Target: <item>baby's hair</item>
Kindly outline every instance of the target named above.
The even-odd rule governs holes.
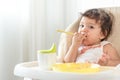
[[[90,9],[86,11],[82,14],[81,13],[82,16],[80,17],[87,17],[91,19],[95,19],[97,23],[100,23],[101,25],[101,30],[103,34],[105,37],[105,38],[100,41],[106,40],[111,33],[112,31],[113,20],[113,16],[112,13],[111,13],[99,8],[100,9]]]

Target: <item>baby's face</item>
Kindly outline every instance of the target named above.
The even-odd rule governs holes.
[[[95,22],[97,21],[95,19],[91,19],[87,17],[82,17],[82,19],[81,19],[78,32],[82,34],[85,34],[85,38],[86,37],[83,41],[83,44],[86,45],[95,45],[101,42],[101,38],[102,39],[105,37],[101,31],[101,26],[99,22]]]

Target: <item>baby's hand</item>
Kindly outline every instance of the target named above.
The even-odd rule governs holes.
[[[75,32],[72,40],[72,43],[75,44],[79,45],[83,43],[82,42],[86,37],[85,38],[86,34],[85,34],[81,32],[82,33]]]
[[[100,64],[102,66],[106,66],[107,65],[110,58],[110,56],[109,55],[104,53],[100,59],[99,58],[98,64]]]

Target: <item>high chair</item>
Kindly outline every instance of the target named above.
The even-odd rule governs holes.
[[[23,77],[24,79],[25,80],[119,80],[120,78],[120,65],[116,68],[112,68],[112,69],[107,71],[94,74],[79,74],[69,73],[59,72],[55,72],[51,70],[48,71],[40,70],[38,66],[38,62],[36,61],[32,61],[34,62],[26,62],[18,64],[15,66],[14,73],[15,76]],[[104,8],[112,12],[115,18],[114,26],[113,27],[113,32],[111,36],[109,37],[108,41],[112,42],[114,46],[115,46],[118,51],[119,55],[120,53],[120,34],[119,36],[120,32],[120,21],[119,23],[120,19],[120,7],[116,7],[112,8]],[[63,33],[62,32],[60,39],[60,41],[58,51],[58,56],[64,56],[70,45],[72,40],[70,39],[72,39],[72,35],[67,35]],[[78,19],[74,21],[71,25],[67,27],[65,31],[74,32],[76,32],[79,26],[80,17],[79,19],[78,17]]]

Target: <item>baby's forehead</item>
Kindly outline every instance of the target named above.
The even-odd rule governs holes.
[[[82,18],[81,16],[80,24],[101,24],[101,21],[97,19],[91,18],[84,16]]]

